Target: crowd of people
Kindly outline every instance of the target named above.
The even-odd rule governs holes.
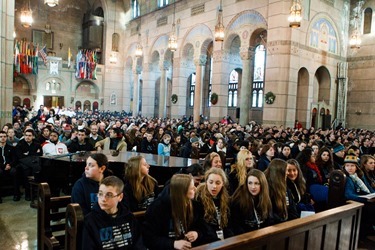
[[[331,172],[336,169],[342,170],[347,176],[345,191],[346,198],[364,203],[360,234],[362,238],[374,235],[374,199],[362,196],[374,193],[375,183],[375,132],[364,129],[335,128],[331,129],[274,126],[266,127],[251,121],[245,127],[225,118],[218,122],[210,122],[203,117],[199,122],[186,117],[178,119],[131,117],[121,112],[77,112],[74,117],[52,110],[46,111],[42,105],[39,111],[29,119],[16,115],[12,124],[4,124],[0,133],[0,147],[4,160],[1,164],[0,177],[12,179],[14,183],[14,202],[21,199],[21,186],[25,186],[25,199],[30,199],[26,177],[33,174],[32,160],[41,155],[55,155],[81,151],[98,151],[87,159],[85,171],[82,176],[74,185],[72,192],[72,201],[80,204],[85,215],[84,245],[89,248],[94,246],[105,248],[129,246],[152,249],[186,249],[297,218],[305,211],[318,212],[327,209],[329,180]],[[128,151],[200,159],[201,164],[186,166],[160,189],[158,182],[149,173],[149,166],[144,158],[140,156],[129,158],[125,170],[125,176],[114,177],[108,169],[108,160],[101,150]],[[144,225],[138,225],[131,212],[146,210]]]

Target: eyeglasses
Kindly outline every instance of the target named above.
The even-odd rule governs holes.
[[[107,194],[101,193],[97,193],[97,197],[100,198],[106,197],[104,198],[108,199],[112,199],[120,195],[122,193],[115,195],[112,193],[105,193]]]

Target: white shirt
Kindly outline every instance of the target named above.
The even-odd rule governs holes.
[[[56,144],[52,143],[48,141],[47,142],[42,148],[44,157],[45,156],[52,155],[56,155],[67,154],[69,153],[67,149],[67,146],[63,143],[59,142]]]

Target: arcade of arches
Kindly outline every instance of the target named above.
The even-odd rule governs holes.
[[[292,1],[280,0],[223,0],[225,35],[223,42],[215,41],[214,32],[220,0],[168,0],[95,0],[81,1],[67,0],[53,8],[44,6],[35,12],[33,26],[29,28],[21,27],[18,10],[27,4],[27,0],[2,3],[0,14],[7,24],[1,27],[0,123],[10,120],[12,105],[38,106],[43,103],[46,107],[64,106],[84,110],[124,110],[135,115],[169,117],[193,116],[196,121],[201,114],[216,122],[227,115],[244,125],[252,120],[265,124],[292,126],[297,119],[305,126],[328,127],[341,123],[348,127],[359,127],[375,129],[375,112],[373,108],[375,87],[373,81],[375,74],[372,69],[375,62],[372,17],[375,0],[360,1],[328,0],[301,0],[303,8],[303,19],[299,28],[290,28],[287,19]],[[14,29],[18,40],[33,42],[35,31],[43,31],[47,22],[52,28],[51,42],[47,49],[48,55],[46,66],[39,56],[38,74],[13,74]],[[86,79],[76,79],[76,55],[80,49],[97,51],[96,78]],[[177,51],[168,50],[168,41],[172,28],[172,23],[176,23]],[[349,40],[353,31],[358,31],[362,41],[360,48],[351,48]],[[359,25],[353,25],[354,13],[359,13]],[[140,44],[143,52],[139,57],[135,53]],[[272,101],[265,100],[266,94],[274,94]],[[39,0],[30,0],[31,6],[38,6]],[[68,59],[68,47],[73,55],[70,63]]]

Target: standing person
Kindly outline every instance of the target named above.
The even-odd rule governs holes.
[[[146,160],[143,156],[136,156],[129,159],[125,168],[125,179],[124,200],[123,200],[132,212],[146,210],[149,205],[153,202],[158,193],[158,183],[154,178],[149,175],[149,169],[150,167]]]
[[[144,224],[142,228],[144,244],[150,250],[158,249],[162,250],[183,249],[187,249],[198,244],[200,235],[197,216],[194,216],[193,204],[196,188],[194,185],[194,181],[192,176],[183,174],[176,174],[171,179],[170,185],[164,188],[163,192],[158,197],[148,208],[146,212]]]
[[[15,201],[19,201],[21,196],[20,189],[21,183],[25,188],[25,200],[30,201],[31,199],[30,186],[28,180],[28,176],[32,176],[36,170],[35,168],[35,164],[39,165],[38,159],[42,154],[42,150],[41,146],[38,142],[34,140],[35,134],[33,129],[26,129],[24,133],[24,139],[20,140],[15,149],[16,155],[16,160],[18,161],[17,170],[17,178],[16,193],[13,200]]]
[[[17,172],[14,164],[15,162],[14,148],[8,144],[7,143],[7,133],[4,131],[0,131],[0,157],[1,155],[0,162],[0,203],[2,203],[1,185],[4,181],[5,178],[9,178],[10,176],[13,180],[14,190],[14,196],[19,195],[19,190],[16,189],[16,174]]]
[[[170,156],[171,150],[171,146],[170,142],[171,140],[171,136],[168,134],[164,134],[161,139],[161,140],[158,144],[158,155]]]
[[[239,186],[245,184],[246,180],[247,173],[250,169],[254,167],[254,161],[253,156],[249,150],[245,149],[239,151],[237,155],[237,159],[236,163],[231,166],[231,171],[228,176],[230,189],[229,190],[230,194],[233,194]]]
[[[237,189],[232,196],[230,208],[231,214],[232,229],[234,234],[237,235],[256,230],[268,226],[272,224],[272,205],[269,193],[268,183],[264,174],[262,171],[255,169],[250,169],[246,177],[246,182]]]
[[[86,163],[85,171],[80,179],[76,181],[73,187],[71,197],[72,203],[79,203],[82,209],[84,215],[87,215],[91,210],[94,204],[97,202],[97,198],[96,194],[98,193],[100,181],[104,178],[107,173],[108,164],[108,160],[105,155],[100,153],[96,153],[91,155],[87,158]]]
[[[140,228],[136,219],[132,213],[120,202],[123,198],[123,193],[122,193],[124,185],[121,179],[115,176],[110,176],[103,179],[100,184],[99,190],[97,194],[98,202],[94,204],[93,210],[85,217],[82,238],[82,249],[140,249],[144,248],[140,236]]]
[[[205,174],[205,182],[198,186],[195,198],[198,204],[197,207],[197,214],[202,216],[201,221],[203,222],[204,228],[202,231],[202,236],[201,243],[204,244],[224,239],[233,236],[233,234],[229,227],[230,210],[229,209],[229,195],[226,188],[228,181],[225,172],[219,168],[210,168]]]
[[[363,178],[367,181],[372,188],[375,189],[375,170],[374,172],[375,164],[375,157],[371,155],[362,155],[361,158],[360,165],[361,163],[360,167],[364,174]]]
[[[363,176],[363,172],[359,167],[357,157],[352,150],[349,150],[347,155],[344,160],[344,171],[347,175],[345,186],[345,196],[347,200],[353,200],[359,202],[364,203],[364,207],[362,208],[362,212],[359,237],[365,240],[366,236],[375,235],[375,231],[372,225],[375,225],[375,203],[375,198],[369,199],[364,198],[359,196],[374,193],[374,190],[371,186]]]
[[[273,218],[275,223],[278,223],[295,219],[299,217],[298,214],[297,209],[291,194],[287,187],[286,181],[287,173],[287,164],[284,160],[278,159],[273,159],[265,172],[265,175],[269,185],[270,192],[270,196],[272,203]]]

